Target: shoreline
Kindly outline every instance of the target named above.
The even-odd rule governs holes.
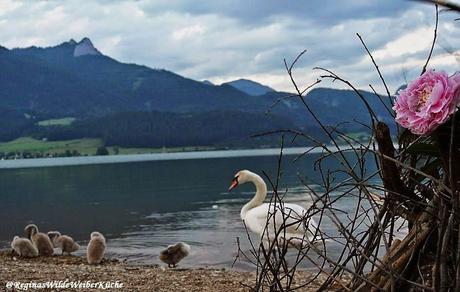
[[[123,287],[119,289],[109,289],[109,291],[207,291],[225,292],[230,291],[249,291],[255,279],[255,272],[247,272],[230,269],[203,268],[181,269],[180,267],[172,269],[156,265],[134,265],[115,259],[105,259],[101,265],[87,265],[85,257],[73,256],[62,256],[40,257],[28,259],[21,259],[14,257],[10,250],[1,250],[0,255],[0,291],[21,291],[6,288],[7,283],[13,282],[28,283],[44,283],[48,281],[87,282],[95,283],[99,282],[122,283]],[[321,275],[311,284],[295,291],[316,291],[325,275]],[[314,277],[314,273],[306,271],[298,271],[297,279],[303,283]],[[44,289],[42,291],[82,291],[87,289]]]
[[[93,156],[60,157],[48,158],[30,158],[22,159],[0,160],[0,169],[30,168],[43,167],[69,166],[98,164],[125,163],[155,161],[187,160],[200,159],[227,158],[265,156],[274,156],[279,155],[281,148],[263,148],[261,149],[218,150],[211,150],[180,152],[152,153],[144,154],[127,154],[115,155]],[[292,147],[283,149],[283,155],[299,155],[312,148],[310,147]],[[320,148],[308,152],[313,154],[322,152]]]

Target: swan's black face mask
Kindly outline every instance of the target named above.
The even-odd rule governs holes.
[[[230,186],[228,190],[230,191],[231,190],[238,186],[238,176],[236,176],[232,181]]]

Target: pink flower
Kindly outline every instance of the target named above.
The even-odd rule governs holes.
[[[393,109],[396,113],[396,121],[405,128],[409,129],[412,133],[420,135],[428,134],[435,130],[438,126],[444,124],[455,111],[460,99],[460,74],[457,73],[450,77],[444,72],[436,72],[434,70],[426,72],[417,79],[411,82],[406,89],[400,90],[397,95]]]

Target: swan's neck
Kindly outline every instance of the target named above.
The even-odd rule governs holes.
[[[256,189],[256,193],[252,200],[248,202],[248,203],[244,205],[241,211],[241,218],[244,220],[248,211],[256,207],[261,205],[264,201],[266,197],[267,191],[267,187],[265,183],[262,178],[258,175],[254,174],[252,174],[249,179],[248,181],[253,183],[255,185]]]

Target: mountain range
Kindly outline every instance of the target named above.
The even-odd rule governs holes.
[[[278,92],[269,87],[250,80],[241,79],[219,85],[193,80],[163,69],[153,69],[142,65],[122,63],[100,52],[87,37],[78,42],[71,40],[52,47],[34,47],[8,49],[0,46],[0,123],[9,126],[0,128],[0,141],[7,141],[24,135],[50,139],[69,139],[85,137],[100,137],[109,145],[137,146],[225,145],[240,140],[242,145],[269,144],[278,143],[278,139],[249,139],[253,134],[280,129],[294,129],[320,134],[320,130],[299,99],[286,92]],[[310,91],[304,98],[325,124],[332,125],[345,121],[369,121],[365,107],[352,91],[323,88],[318,88]],[[391,118],[374,94],[362,91],[362,93],[380,117],[385,120]],[[38,126],[39,121],[64,117],[76,118],[72,125]],[[362,131],[364,127],[355,122],[340,126],[347,131]]]
[[[237,80],[231,81],[223,84],[229,85],[249,95],[254,96],[258,96],[263,95],[270,92],[274,92],[275,90],[269,87],[253,81],[251,80],[243,79],[239,79]]]

